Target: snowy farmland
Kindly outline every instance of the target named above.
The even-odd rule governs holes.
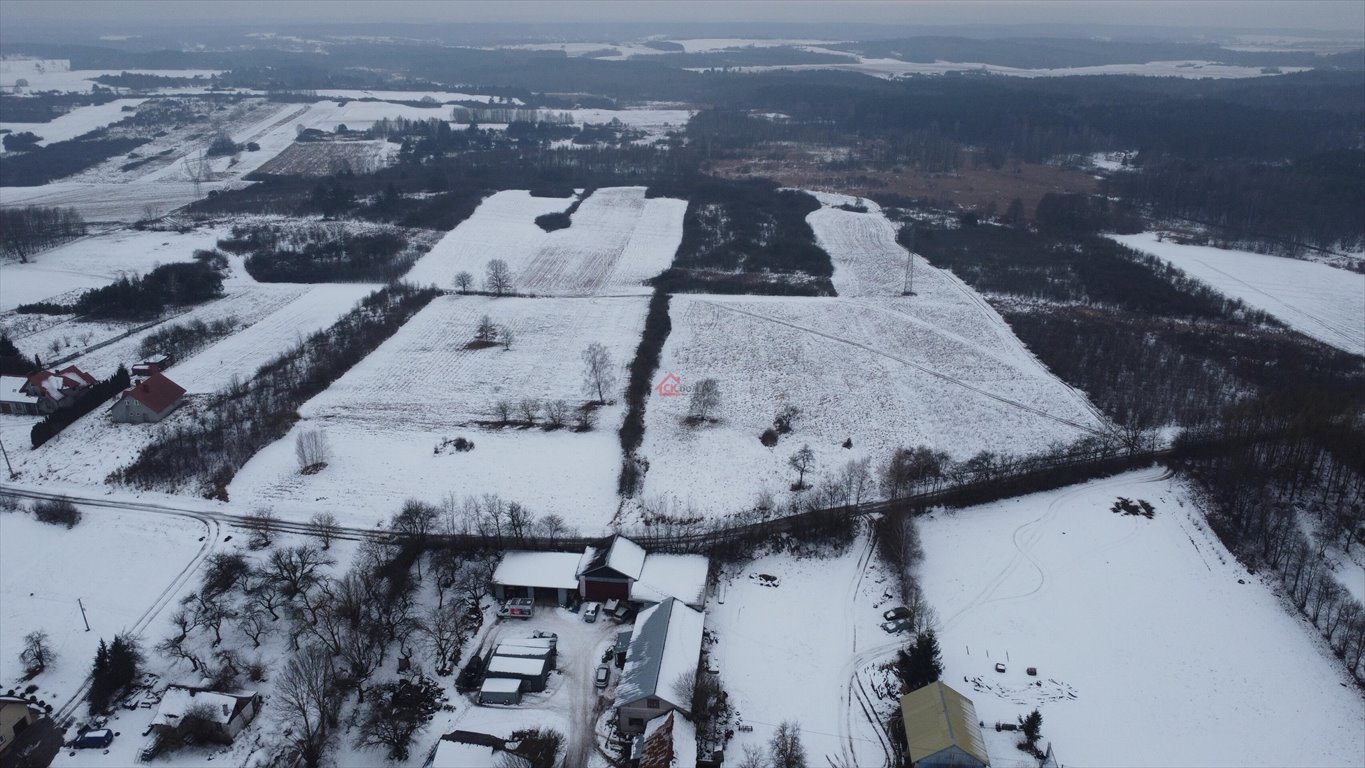
[[[801,726],[801,736],[811,765],[889,765],[884,736],[861,714],[854,672],[860,671],[869,698],[876,699],[868,670],[895,653],[903,645],[879,628],[880,612],[889,606],[884,574],[874,561],[870,539],[863,535],[849,550],[835,557],[799,558],[789,555],[767,555],[723,570],[720,589],[724,600],[714,600],[707,606],[707,626],[719,640],[709,651],[720,667],[720,676],[741,724],[753,726],[753,731],[739,731],[727,747],[727,754],[741,755],[746,745],[765,749],[777,724],[791,719]],[[893,705],[889,698],[878,705],[882,714],[889,714]],[[757,579],[758,574],[776,577],[776,581]],[[809,621],[814,610],[822,620]]]
[[[39,677],[36,695],[60,708],[83,684],[101,637],[108,642],[119,632],[161,634],[176,590],[192,572],[189,567],[203,558],[212,542],[206,539],[208,524],[186,517],[85,508],[82,522],[72,529],[41,523],[28,514],[0,512],[0,682],[9,689],[23,676],[18,658],[25,634],[40,629],[48,633],[58,662]],[[91,631],[86,632],[77,600],[82,600]]]
[[[81,238],[36,255],[27,264],[7,261],[0,265],[0,311],[9,311],[20,304],[48,300],[74,290],[81,290],[111,283],[121,276],[144,273],[161,264],[191,261],[194,250],[213,248],[218,238],[223,236],[225,228],[203,227],[186,233],[124,230]]]
[[[682,237],[682,222],[687,202],[668,198],[646,198],[644,187],[601,188],[587,196],[572,216],[571,227],[547,233],[534,223],[536,216],[565,211],[574,199],[534,197],[523,191],[504,191],[487,198],[472,216],[454,229],[413,266],[407,277],[408,281],[453,289],[456,273],[467,270],[479,285],[489,259],[500,258],[510,266],[516,291],[540,295],[560,295],[649,294],[642,282],[668,269]]]
[[[137,98],[135,99],[117,99],[104,104],[80,106],[46,123],[24,123],[0,121],[0,129],[7,129],[15,133],[29,131],[41,137],[39,146],[68,140],[119,121],[128,116],[124,107],[135,107],[147,99]]]
[[[484,429],[473,422],[494,420],[496,401],[565,400],[573,407],[585,401],[581,353],[591,342],[602,342],[619,370],[632,356],[643,324],[645,298],[525,299],[447,296],[438,298],[331,387],[299,409],[304,418],[290,435],[263,450],[243,468],[229,490],[234,500],[259,500],[276,505],[281,514],[311,514],[319,504],[341,505],[337,514],[365,525],[390,514],[409,495],[437,503],[447,494],[497,493],[527,505],[537,514],[556,513],[588,531],[603,530],[617,509],[615,491],[620,452],[615,432],[623,413],[620,404],[599,409],[597,429],[587,433],[515,427]],[[326,429],[333,455],[325,472],[300,476],[292,453],[297,430]],[[467,348],[482,315],[514,330],[513,347]],[[438,442],[460,435],[474,441],[474,451],[435,453]],[[619,401],[624,374],[609,397]]]
[[[906,252],[894,241],[894,229],[878,211],[860,214],[825,207],[808,217],[819,239],[834,260],[837,298],[674,296],[671,306],[672,331],[664,347],[657,378],[676,374],[684,387],[709,377],[717,380],[723,393],[717,422],[699,427],[686,426],[690,397],[650,395],[642,453],[650,463],[644,495],[670,497],[709,516],[751,508],[762,489],[780,497],[798,479],[786,462],[793,452],[808,443],[818,458],[814,480],[839,470],[849,459],[867,457],[880,464],[895,447],[925,444],[961,460],[983,450],[1027,454],[1105,430],[1105,423],[1083,396],[1052,376],[1022,345],[999,316],[980,297],[953,276],[917,260],[914,297],[900,297]],[[795,432],[770,449],[758,441],[778,410],[787,404],[802,410]],[[697,475],[712,479],[703,487],[694,482]]]
[[[1156,233],[1149,232],[1133,235],[1116,235],[1111,238],[1131,248],[1155,255],[1227,295],[1241,300],[1251,307],[1265,311],[1303,334],[1353,354],[1365,355],[1365,274],[1356,273],[1319,263],[1254,253],[1160,241]]]
[[[926,557],[920,581],[938,616],[946,682],[974,700],[996,766],[1025,765],[1009,741],[988,727],[995,721],[1012,721],[1037,706],[1044,717],[1043,740],[1052,742],[1063,765],[1352,765],[1365,753],[1365,705],[1314,631],[1290,614],[1260,579],[1245,571],[1207,529],[1185,486],[1155,469],[934,516],[920,523]],[[1154,519],[1114,514],[1108,509],[1118,497],[1146,500],[1156,507]],[[1025,676],[1026,666],[1038,667],[1038,678]],[[1275,739],[1265,738],[1267,724],[1274,723]],[[993,671],[996,662],[1007,663],[1004,675]]]

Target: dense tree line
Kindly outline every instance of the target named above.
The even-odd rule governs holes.
[[[86,225],[80,214],[73,208],[27,206],[0,209],[0,252],[7,256],[16,256],[23,262],[40,251],[86,234]]]
[[[34,359],[26,356],[17,348],[7,334],[0,334],[0,375],[17,376],[26,376],[38,369]]]
[[[1191,220],[1212,227],[1217,243],[1255,248],[1259,242],[1290,247],[1298,246],[1355,251],[1365,249],[1365,150],[1343,149],[1303,157],[1287,164],[1242,164],[1224,161],[1194,161],[1169,157],[1146,158],[1139,172],[1113,174],[1105,183],[1108,192],[1147,207],[1154,217]]]
[[[199,304],[221,296],[223,279],[220,262],[209,252],[200,251],[193,262],[162,264],[143,276],[123,276],[111,284],[87,290],[70,305],[55,305],[45,302],[19,306],[17,312],[72,313],[99,319],[144,319],[158,317],[169,307]],[[200,259],[199,254],[208,254]]]
[[[148,142],[150,138],[105,138],[105,131],[102,129],[67,141],[53,142],[26,152],[0,155],[0,178],[4,186],[40,186],[50,182],[85,170],[118,155],[125,154]]]
[[[1365,455],[1360,452],[1365,436],[1358,420],[1343,418],[1343,413],[1360,413],[1359,392],[1348,398],[1325,398],[1315,392],[1285,391],[1228,407],[1217,422],[1185,436],[1177,445],[1184,466],[1203,487],[1210,525],[1238,559],[1254,571],[1264,571],[1277,580],[1285,597],[1322,635],[1356,680],[1365,684],[1365,606],[1337,581],[1336,564],[1327,557],[1330,544],[1349,555],[1351,548],[1365,546]],[[1211,437],[1221,441],[1220,451],[1205,450],[1201,443]]]
[[[647,464],[635,454],[643,440],[645,410],[663,347],[671,331],[669,312],[670,294],[656,287],[650,299],[640,343],[629,367],[625,394],[626,412],[619,433],[624,459],[618,482],[618,492],[624,496],[633,495],[640,487]]]
[[[183,323],[162,325],[143,337],[139,344],[139,353],[144,359],[159,355],[169,356],[172,361],[184,360],[198,350],[219,339],[230,335],[237,330],[238,322],[234,316],[207,322],[197,318]]]
[[[47,123],[81,106],[106,104],[117,97],[109,92],[75,93],[48,93],[18,95],[0,94],[0,113],[4,114],[7,122],[28,123]]]
[[[119,634],[110,644],[101,639],[93,662],[90,686],[85,696],[93,713],[106,712],[115,697],[130,686],[137,678],[144,660],[143,654],[135,638],[126,634]]]
[[[774,183],[763,181],[725,181],[708,178],[689,183],[662,184],[650,189],[652,194],[674,196],[689,200],[683,223],[683,237],[671,268],[655,280],[655,284],[671,291],[693,291],[725,293],[777,293],[834,295],[830,277],[834,270],[829,255],[816,244],[814,234],[804,217],[819,208],[819,202],[804,192],[778,189]]]
[[[235,472],[260,449],[284,436],[297,418],[297,408],[322,391],[385,340],[437,295],[438,291],[394,283],[371,294],[329,328],[310,334],[303,342],[262,366],[249,381],[234,383],[196,410],[189,422],[163,434],[143,449],[129,466],[110,475],[111,481],[142,488],[191,487],[204,494],[223,497]]]
[[[388,282],[402,277],[420,255],[421,249],[411,248],[408,234],[396,228],[384,228],[372,231],[354,231],[342,224],[283,225],[263,223],[235,225],[229,238],[219,240],[219,247],[235,253],[248,254],[244,263],[249,274],[260,282]]]
[[[64,429],[81,417],[91,412],[130,387],[130,377],[127,369],[120,365],[116,372],[110,377],[91,386],[81,394],[73,404],[55,410],[31,427],[31,445],[36,449],[57,435]]]

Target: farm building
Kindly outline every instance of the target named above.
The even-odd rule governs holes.
[[[641,612],[634,627],[624,669],[616,691],[619,729],[624,733],[638,734],[644,732],[647,721],[673,710],[690,713],[691,702],[683,699],[675,690],[678,680],[686,676],[695,676],[701,653],[704,618],[702,613],[673,598],[664,601]]]
[[[240,731],[254,719],[261,706],[261,697],[254,692],[224,693],[183,686],[173,685],[168,687],[161,700],[158,711],[151,724],[152,731],[158,735],[179,738],[195,732],[200,738],[222,743],[231,743]]]
[[[62,734],[42,709],[18,696],[0,696],[0,766],[7,768],[46,768],[60,751],[62,746]]]
[[[510,551],[504,555],[493,575],[493,594],[499,600],[522,597],[529,597],[539,602],[568,606],[579,586],[576,570],[581,557],[577,553]]]
[[[515,678],[488,676],[484,681],[480,689],[478,700],[480,704],[516,705],[520,703],[523,685],[522,679]]]
[[[918,768],[987,768],[990,763],[972,701],[939,681],[905,695],[901,699],[901,709],[906,737],[907,755],[909,762]]]
[[[185,390],[163,374],[158,372],[129,388],[122,393],[110,410],[112,421],[123,423],[152,423],[161,421],[181,404]]]
[[[152,357],[134,364],[130,371],[131,376],[136,377],[149,377],[157,373],[165,371],[171,365],[171,356],[162,354]]]
[[[651,553],[646,556],[638,579],[630,585],[630,601],[654,604],[670,597],[674,598],[693,608],[700,610],[704,604],[709,561],[705,556]]]
[[[488,734],[466,731],[455,731],[441,737],[433,748],[423,768],[494,768],[506,763],[498,758],[498,753],[506,750],[508,746],[506,740]]]
[[[617,535],[609,538],[600,546],[586,548],[581,558],[577,572],[579,589],[585,600],[604,601],[615,598],[625,600],[630,599],[632,586],[640,577],[646,557],[646,551],[637,544],[624,537]]]
[[[697,748],[695,728],[688,720],[675,712],[654,718],[647,724],[644,732],[636,739],[633,747],[631,764],[636,768],[690,768],[697,765]]]
[[[22,393],[37,398],[39,412],[45,414],[74,404],[81,394],[98,382],[94,377],[75,366],[71,365],[59,370],[49,371],[44,370],[30,374],[21,389]]]
[[[548,638],[517,638],[500,641],[495,651],[496,655],[530,658],[534,658],[544,660],[550,669],[555,669],[557,662],[557,649],[554,642]]]
[[[545,689],[551,667],[545,658],[510,656],[495,653],[489,660],[485,670],[486,677],[514,679],[522,682],[522,690],[526,692],[539,692]]]
[[[11,376],[0,376],[0,414],[23,415],[36,415],[40,414],[39,405],[39,398],[24,391],[27,379],[23,377]]]

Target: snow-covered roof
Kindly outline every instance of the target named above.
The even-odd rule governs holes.
[[[646,557],[638,580],[631,585],[630,600],[657,603],[668,597],[673,597],[692,607],[700,608],[703,604],[709,561],[704,555],[651,554]]]
[[[507,586],[528,586],[532,587],[574,589],[578,588],[577,571],[580,557],[577,553],[511,551],[506,553],[493,574],[494,583]]]
[[[611,569],[631,579],[639,579],[646,556],[645,550],[639,545],[620,535],[611,537],[610,542],[605,548],[589,547],[580,561],[578,575],[604,567]]]
[[[488,674],[508,674],[522,676],[537,676],[544,673],[546,665],[545,659],[510,656],[494,655],[489,662],[487,669]]]
[[[25,377],[7,376],[0,376],[0,402],[33,405],[38,402],[38,397],[20,391],[27,381]]]
[[[680,701],[680,696],[673,690],[674,682],[684,675],[695,675],[701,652],[704,615],[672,598],[666,598],[663,602],[641,612],[637,618],[621,680],[617,687],[617,706],[626,705],[647,697],[663,698],[684,711],[690,711],[690,701]]]
[[[640,768],[690,768],[697,764],[695,726],[680,713],[671,711],[649,721],[641,737],[642,748],[639,761]]]
[[[495,653],[500,656],[527,657],[544,659],[550,655],[551,649],[549,645],[535,645],[514,641],[499,642]]]
[[[910,759],[916,762],[953,747],[957,747],[983,764],[989,766],[990,762],[972,701],[941,682],[935,682],[902,696],[901,709],[910,749]]]
[[[519,692],[522,685],[522,680],[514,678],[503,678],[489,677],[484,680],[480,690],[485,693],[512,693]]]
[[[167,725],[177,727],[183,717],[193,706],[207,704],[209,708],[204,712],[212,721],[222,724],[228,724],[240,706],[244,706],[256,694],[249,692],[231,694],[208,691],[203,691],[177,686],[169,686],[162,697],[157,714],[152,721],[152,725]]]
[[[489,746],[462,743],[443,740],[438,742],[429,768],[494,768],[498,765],[496,761],[497,751]]]

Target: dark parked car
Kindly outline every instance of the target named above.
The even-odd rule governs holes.
[[[101,748],[108,747],[112,742],[114,738],[114,734],[112,730],[105,728],[92,730],[80,736],[74,741],[73,746],[77,748]]]

